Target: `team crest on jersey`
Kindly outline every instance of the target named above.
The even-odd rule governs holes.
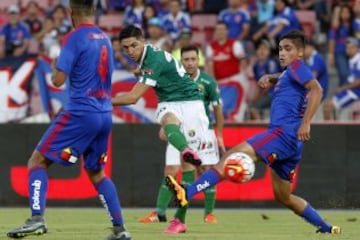
[[[60,158],[65,161],[67,161],[71,163],[76,163],[78,159],[78,158],[79,157],[75,156],[77,151],[72,149],[69,147],[64,149],[63,149],[60,154]]]
[[[270,153],[272,154],[268,155],[267,160],[271,163],[273,163],[276,159],[277,161],[277,154],[275,153]]]
[[[203,84],[198,84],[198,88],[200,91],[204,91],[205,88]]]
[[[289,174],[288,177],[289,181],[293,181],[294,177],[295,179],[296,173],[294,168]]]
[[[141,71],[144,76],[144,74],[151,75],[153,74],[153,70],[151,69],[142,69]]]
[[[196,134],[195,130],[193,129],[192,129],[188,131],[188,136],[190,137],[194,137]]]

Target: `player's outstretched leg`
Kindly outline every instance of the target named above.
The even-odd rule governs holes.
[[[198,179],[189,186],[186,189],[176,182],[178,181],[171,176],[167,176],[166,178],[166,182],[168,186],[173,192],[175,197],[175,201],[177,202],[179,206],[185,206],[188,204],[188,200],[192,199],[192,197],[198,193],[206,190],[206,189],[216,185],[217,184],[223,179],[221,174],[220,174],[216,168],[211,168],[199,176]]]
[[[95,171],[87,170],[89,177],[93,183],[99,195],[100,200],[106,209],[109,213],[111,217],[112,225],[113,223],[112,233],[103,240],[131,240],[131,236],[124,225],[120,203],[115,185],[111,179],[105,176],[103,170],[99,171]]]
[[[45,234],[47,231],[47,226],[45,222],[43,217],[39,215],[36,215],[26,220],[25,224],[17,228],[10,230],[7,234],[8,237],[13,238],[20,238],[25,237],[31,235],[38,235]]]
[[[304,219],[311,224],[317,228],[317,232],[322,233],[326,233],[337,234],[341,233],[340,227],[331,225],[324,220],[312,206],[303,199],[295,195],[291,194],[291,182],[290,182],[279,177],[273,169],[271,173],[274,193],[275,197],[279,202],[293,211]]]

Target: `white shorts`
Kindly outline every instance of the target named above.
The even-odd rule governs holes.
[[[206,147],[209,142],[213,141],[208,132],[209,121],[206,115],[204,106],[203,102],[199,100],[193,101],[169,102],[162,102],[158,104],[156,115],[157,117],[157,121],[160,123],[164,115],[171,112],[177,117],[180,122],[180,130],[184,135],[188,143],[189,147],[198,153],[200,158],[203,154],[205,156],[208,151]],[[178,158],[181,158],[177,151]]]
[[[202,161],[202,165],[214,165],[218,163],[219,159],[219,154],[217,141],[214,130],[213,129],[208,129],[207,131],[207,135],[208,141],[207,143],[202,146],[204,146],[204,150],[200,151],[198,151],[199,157],[200,157]],[[166,166],[171,165],[181,165],[180,153],[173,145],[169,144],[167,145],[166,154],[166,160],[165,164]]]

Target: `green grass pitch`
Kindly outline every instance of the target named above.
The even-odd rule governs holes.
[[[325,210],[319,212],[330,222],[342,226],[343,234],[334,236],[319,234],[315,234],[315,229],[298,217],[293,214],[288,210],[250,209],[217,209],[215,213],[218,219],[218,223],[213,225],[203,223],[203,212],[199,209],[191,209],[188,211],[187,220],[188,231],[184,234],[172,235],[167,235],[162,232],[168,223],[142,224],[137,222],[138,218],[146,215],[150,211],[147,209],[126,208],[124,212],[126,224],[131,233],[134,240],[175,240],[179,239],[200,240],[218,240],[222,239],[231,240],[328,240],[360,240],[360,211],[340,211],[342,210],[331,211]],[[96,240],[103,239],[109,232],[110,222],[104,209],[100,208],[48,208],[46,214],[46,218],[49,229],[49,233],[42,236],[30,236],[24,239],[55,240]],[[28,216],[29,210],[22,208],[0,208],[0,239],[7,239],[6,232],[10,229],[18,226],[23,223]],[[168,217],[173,216],[174,210],[172,209],[168,211]]]

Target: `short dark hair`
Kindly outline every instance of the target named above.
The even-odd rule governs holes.
[[[281,35],[280,41],[284,39],[288,39],[292,41],[298,49],[299,48],[305,48],[305,44],[306,40],[305,36],[302,31],[296,30],[292,30],[294,31],[291,31],[282,36]]]
[[[215,24],[218,25],[223,25],[227,28],[225,29],[228,29],[228,25],[223,21],[219,21]]]
[[[197,47],[194,45],[190,45],[182,47],[180,51],[181,51],[181,55],[182,57],[183,53],[191,51],[195,51],[197,55],[199,55],[199,51],[198,47]]]
[[[73,11],[75,15],[81,15],[88,16],[93,15],[95,10],[93,5],[93,1],[91,0],[70,0],[70,6]]]
[[[136,39],[143,38],[144,38],[144,35],[141,29],[140,28],[133,25],[129,25],[123,29],[119,35],[119,40],[121,41],[126,38],[135,37]]]

